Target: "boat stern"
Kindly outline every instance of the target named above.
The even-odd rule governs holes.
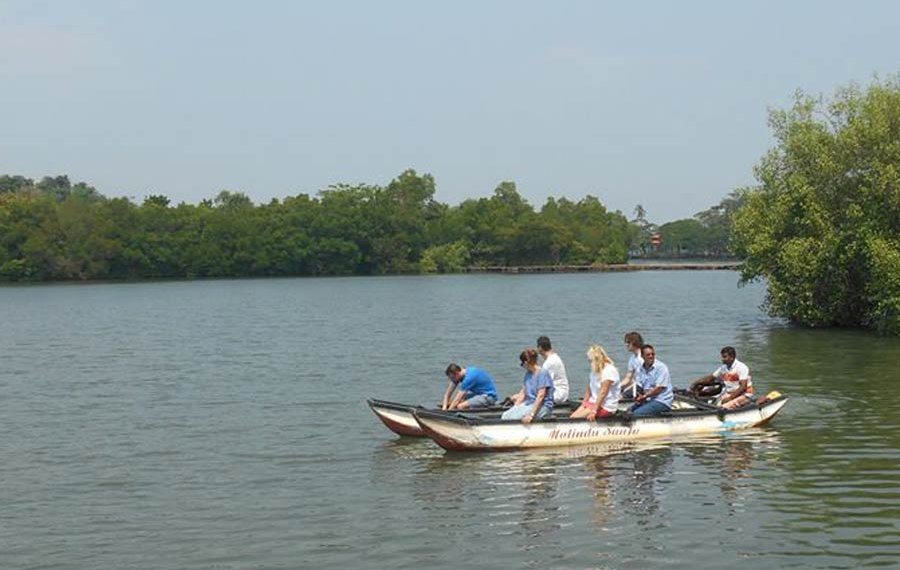
[[[367,402],[370,408],[386,427],[401,436],[426,437],[419,425],[414,418],[412,412],[416,407],[380,400],[368,399]]]

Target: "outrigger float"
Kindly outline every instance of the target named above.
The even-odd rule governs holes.
[[[413,415],[413,411],[427,409],[419,406],[375,399],[367,399],[368,404],[371,409],[387,428],[399,435],[417,437],[427,437]],[[499,418],[509,407],[501,406],[492,406],[490,407],[468,410],[465,416],[492,418]],[[556,414],[566,417],[579,406],[580,402],[557,405],[554,410]],[[438,412],[442,410],[436,408],[431,410]]]
[[[633,441],[687,435],[729,432],[753,428],[767,424],[788,402],[787,396],[771,394],[761,405],[753,404],[734,410],[724,410],[698,401],[690,402],[683,398],[672,411],[654,417],[633,417],[628,414],[619,414],[591,422],[584,419],[570,419],[566,417],[551,417],[526,425],[518,421],[506,421],[498,418],[465,413],[414,408],[411,413],[422,431],[444,449],[456,451],[496,451]]]

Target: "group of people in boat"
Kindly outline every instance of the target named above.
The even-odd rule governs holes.
[[[668,367],[656,358],[656,350],[651,344],[647,344],[640,333],[633,331],[623,335],[629,358],[625,375],[621,377],[612,359],[601,345],[591,345],[586,353],[590,369],[588,384],[583,394],[581,405],[570,414],[571,418],[585,418],[591,421],[615,414],[624,395],[631,392],[633,402],[629,409],[632,416],[654,416],[673,409],[674,391]],[[520,366],[525,369],[522,388],[507,399],[510,406],[502,415],[502,419],[520,421],[526,424],[549,415],[555,405],[569,402],[569,382],[564,363],[546,335],[537,339],[536,348],[526,348],[519,355]],[[721,348],[721,364],[712,372],[693,381],[688,389],[693,396],[704,399],[713,398],[713,403],[725,409],[736,409],[754,401],[752,380],[748,366],[737,359],[734,347],[728,346]],[[452,362],[444,371],[449,381],[440,407],[445,410],[462,410],[494,406],[498,401],[497,388],[491,375],[481,368],[469,365],[464,367]]]

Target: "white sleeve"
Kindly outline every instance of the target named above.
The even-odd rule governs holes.
[[[620,379],[617,369],[612,365],[607,365],[602,369],[601,376],[601,381],[611,381],[614,383],[619,381]]]

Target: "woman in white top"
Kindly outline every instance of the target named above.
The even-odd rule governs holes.
[[[620,379],[619,374],[612,360],[600,345],[592,345],[587,352],[591,370],[589,384],[584,394],[582,405],[569,416],[573,418],[586,418],[592,421],[598,417],[607,417],[613,415],[616,411],[620,395]]]

